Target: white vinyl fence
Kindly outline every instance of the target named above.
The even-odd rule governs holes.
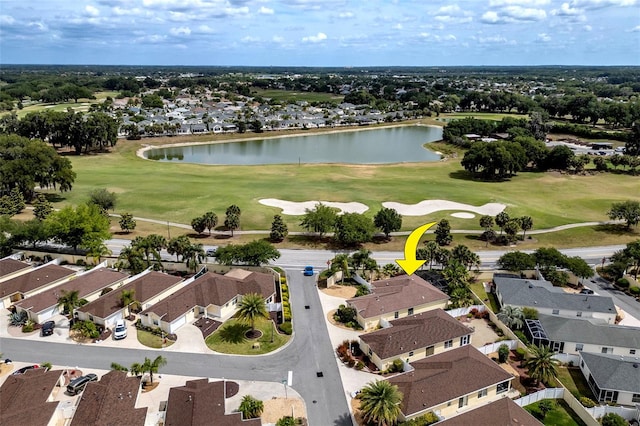
[[[640,410],[637,408],[629,408],[617,406],[602,405],[604,406],[598,406],[591,408],[586,409],[595,419],[599,418],[609,413],[614,413],[619,415],[627,420],[627,421],[636,420],[640,421]]]
[[[522,407],[532,404],[544,399],[562,399],[564,395],[565,389],[563,388],[547,388],[531,394],[525,396],[518,399],[514,400],[515,403]]]
[[[451,316],[455,318],[468,315],[473,309],[475,309],[480,312],[484,312],[487,308],[483,305],[472,305],[472,306],[454,309],[448,310],[444,312],[446,312]]]
[[[518,341],[512,340],[504,340],[506,341],[501,341],[493,343],[477,348],[481,352],[485,355],[498,351],[499,347],[504,344],[508,346],[510,350],[515,350],[518,346]]]
[[[575,365],[578,365],[580,358],[579,356],[574,354],[557,353],[553,355],[553,358],[558,360],[562,363],[567,364],[571,362]]]

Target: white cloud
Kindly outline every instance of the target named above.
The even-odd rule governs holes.
[[[481,20],[482,22],[489,23],[494,24],[492,23],[497,23],[500,21],[500,17],[498,16],[497,12],[493,11],[487,11],[482,15]]]
[[[435,19],[436,20],[443,23],[454,24],[467,23],[472,22],[473,18],[469,16],[467,17],[460,17],[444,15],[442,16],[436,16]]]
[[[272,40],[277,43],[283,43],[285,41],[284,37],[280,36],[273,36]]]
[[[640,32],[640,25],[639,25],[635,27],[630,31],[635,32]]]
[[[550,4],[550,0],[489,0],[489,6],[493,7],[513,5],[536,6],[542,6]]]
[[[207,25],[204,24],[197,27],[197,31],[200,33],[208,34],[212,34],[216,32],[215,30]]]
[[[248,36],[246,36],[241,39],[241,42],[246,43],[254,43],[259,42],[262,40],[258,37]]]
[[[244,7],[236,8],[225,8],[224,10],[226,15],[232,16],[247,15],[249,14],[249,8],[245,6]]]
[[[197,15],[189,13],[179,12],[173,11],[169,11],[169,20],[173,22],[187,22],[195,20],[198,18]]]
[[[538,36],[538,40],[543,42],[547,42],[551,41],[551,36],[545,33],[539,33]]]
[[[165,42],[167,40],[167,36],[165,35],[151,34],[149,35],[145,35],[137,38],[136,41],[137,42],[153,44],[157,44]]]
[[[192,33],[190,28],[185,26],[186,27],[174,27],[170,29],[170,33],[175,36],[188,36]]]
[[[398,23],[394,25],[393,24],[392,29],[398,30],[402,30],[403,29],[403,25],[400,23]]]
[[[302,38],[302,41],[305,42],[317,43],[322,42],[322,41],[327,39],[327,35],[324,33],[320,32],[316,35],[308,36]]]
[[[85,14],[88,16],[98,16],[100,15],[100,11],[95,7],[91,5],[87,5],[85,8]]]
[[[7,25],[11,25],[15,23],[17,21],[12,16],[8,15],[0,15],[0,24]]]
[[[588,9],[599,9],[609,7],[624,7],[633,6],[638,4],[638,0],[572,0],[571,5]]]
[[[264,15],[273,15],[274,13],[274,9],[268,8],[263,6],[259,9],[258,13]]]
[[[479,37],[478,40],[482,43],[506,43],[507,39],[501,36],[490,36],[488,37]]]
[[[587,31],[592,31],[592,26],[589,25],[585,25],[584,28]],[[640,28],[640,26],[637,27]]]
[[[571,16],[580,15],[584,12],[582,10],[574,7],[571,7],[569,3],[562,3],[560,9],[553,9],[551,12],[552,15],[559,16]]]
[[[527,21],[527,22],[544,20],[547,16],[545,10],[532,8],[524,8],[520,6],[506,6],[500,11],[488,11],[483,14],[481,18],[482,22],[490,24],[498,24],[522,21]]]
[[[461,11],[460,7],[456,4],[452,4],[454,5],[443,6],[438,9],[436,13],[437,14],[452,14],[457,13]]]
[[[350,19],[355,17],[355,15],[351,12],[343,12],[338,14],[338,17],[344,19]]]

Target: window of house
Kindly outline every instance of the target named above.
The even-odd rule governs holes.
[[[584,368],[584,364],[585,365],[583,360],[582,359],[580,364],[582,368]]]
[[[487,395],[487,389],[484,389],[478,392],[478,396],[476,397],[481,398],[488,396]]]
[[[449,341],[445,341],[444,346],[446,348],[451,348],[453,344],[453,341],[451,340],[447,340]]]
[[[460,398],[459,397],[458,408],[462,408],[468,404],[468,398],[469,397],[465,396]]]
[[[409,353],[409,357],[413,356],[414,355],[414,351],[410,351]]]
[[[409,308],[408,311],[408,315],[413,315],[414,311],[414,308]]]
[[[159,320],[155,319],[154,318],[153,323],[154,325],[158,326],[159,324]]]
[[[632,397],[632,402],[636,403],[640,403],[640,394],[633,394]]]
[[[394,313],[394,318],[397,319],[399,318],[399,312],[397,311],[395,312]]]
[[[430,346],[426,348],[426,352],[425,354],[426,356],[433,355],[434,353],[434,346]]]
[[[372,356],[373,354],[372,350],[371,349],[370,347],[368,351],[369,356]]]
[[[578,343],[575,347],[575,351],[582,351],[583,349],[583,344]]]
[[[606,354],[613,353],[613,348],[607,347],[602,347],[601,353]]]
[[[468,335],[464,336],[463,335],[460,339],[460,346],[466,345],[469,344],[470,336]]]
[[[508,391],[509,387],[509,381],[504,381],[506,382],[499,383],[496,388],[496,393],[498,394],[503,393]]]
[[[577,317],[582,317],[582,312],[580,311],[577,312]]]
[[[559,314],[559,310],[558,309],[554,309],[552,312],[553,315],[557,315]]]
[[[630,349],[629,353],[630,355],[634,355],[636,354],[636,350],[634,349]]]

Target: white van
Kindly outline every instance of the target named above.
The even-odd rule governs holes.
[[[113,335],[115,340],[117,340],[124,339],[127,335],[127,329],[125,321],[121,319],[116,322],[114,329],[114,333]]]

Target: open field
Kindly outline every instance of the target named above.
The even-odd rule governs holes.
[[[17,112],[18,117],[21,118],[29,112],[36,112],[45,110],[60,111],[65,111],[70,108],[77,112],[85,112],[89,110],[90,104],[103,102],[110,95],[113,99],[119,93],[115,91],[107,91],[105,92],[97,92],[95,95],[96,99],[89,99],[83,98],[79,99],[77,103],[74,102],[49,104],[47,103],[39,103],[26,106]]]
[[[344,96],[340,96],[327,93],[301,92],[282,90],[268,90],[252,88],[252,94],[254,93],[260,97],[273,99],[279,101],[296,101],[319,102],[334,102],[338,103],[342,102]]]
[[[528,118],[528,114],[501,113],[494,113],[472,112],[456,112],[452,113],[441,113],[439,116],[440,119],[445,119],[447,121],[455,119],[459,119],[468,117],[472,117],[478,119],[490,120],[501,121],[504,117],[521,118]]]

